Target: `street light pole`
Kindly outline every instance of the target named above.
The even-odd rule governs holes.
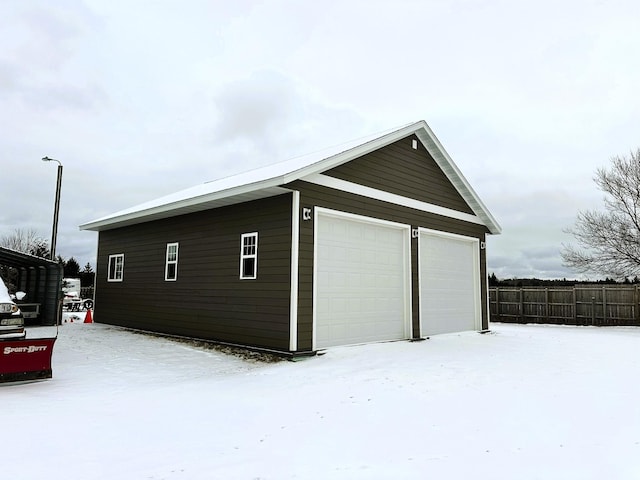
[[[57,181],[55,202],[54,209],[53,223],[51,245],[51,249],[50,256],[51,260],[55,260],[56,245],[57,235],[58,221],[59,211],[60,197],[62,177],[63,167],[60,161],[55,159],[50,158],[46,156],[42,158],[42,161],[53,161],[58,163],[57,172]]]

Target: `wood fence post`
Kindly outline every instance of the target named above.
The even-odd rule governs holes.
[[[592,296],[592,303],[591,301],[592,309],[592,325],[595,325],[596,317],[596,308],[595,310],[596,301],[595,296]]]
[[[544,320],[548,323],[550,322],[549,307],[549,289],[545,287],[545,303],[544,316]]]
[[[524,303],[523,294],[523,290],[522,286],[519,290],[519,299],[520,315],[520,319],[521,323],[524,323]]]
[[[634,293],[634,300],[633,311],[634,320],[636,325],[640,325],[640,312],[639,303],[640,303],[638,286],[636,283]]]
[[[602,289],[602,293],[603,297],[602,301],[603,307],[603,320],[602,325],[606,325],[607,314],[606,309],[606,294],[607,290],[605,286],[603,286]]]
[[[499,287],[495,287],[495,313],[496,321],[500,321],[500,289]]]
[[[572,289],[573,305],[573,314],[574,324],[577,325],[577,297],[575,284]]]

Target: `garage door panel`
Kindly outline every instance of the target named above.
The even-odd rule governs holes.
[[[420,311],[422,336],[472,330],[478,330],[479,300],[479,266],[478,243],[476,239],[432,233],[421,232],[419,250],[420,260]]]
[[[330,346],[406,338],[407,278],[408,273],[406,245],[408,232],[405,228],[334,215],[321,214],[316,216],[318,224],[316,270],[316,348],[324,348]]]

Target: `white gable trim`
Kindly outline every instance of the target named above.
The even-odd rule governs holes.
[[[302,178],[303,181],[346,192],[414,209],[476,224],[484,226],[484,222],[477,216],[429,203],[409,198],[369,187],[320,174],[315,174]]]
[[[487,226],[491,234],[500,234],[502,230],[500,226],[468,182],[453,160],[446,151],[426,122],[421,121],[421,127],[414,132],[450,181],[469,205],[473,211],[477,213],[483,220],[483,224]]]

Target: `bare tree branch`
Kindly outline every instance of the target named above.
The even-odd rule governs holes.
[[[34,229],[25,229],[17,228],[12,234],[6,235],[0,238],[0,246],[8,248],[20,252],[43,257],[47,257],[49,252],[49,247],[48,242],[41,237]]]
[[[601,168],[596,171],[594,182],[606,195],[604,202],[605,212],[591,211],[579,212],[574,226],[564,231],[573,235],[579,247],[564,244],[561,253],[565,265],[581,273],[594,273],[621,278],[640,274],[640,148],[626,157],[617,156],[612,158],[608,169]]]

